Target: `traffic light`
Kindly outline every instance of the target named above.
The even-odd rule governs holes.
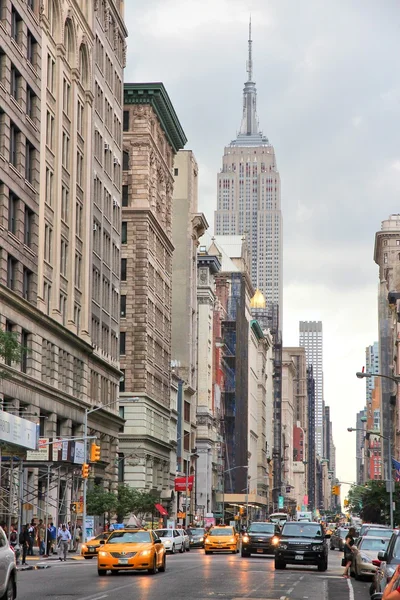
[[[74,503],[71,503],[70,507],[71,513],[76,513],[77,511],[77,505],[76,507],[77,503],[76,502],[72,502]]]
[[[338,485],[336,485],[332,487],[332,495],[339,496],[340,494],[340,486]]]
[[[347,507],[349,506],[349,501],[350,500],[346,499],[344,501],[344,506]]]
[[[101,450],[100,446],[95,443],[92,443],[90,450],[90,462],[96,462],[100,460]]]
[[[89,475],[89,465],[86,463],[85,462],[82,466],[82,478],[87,479]]]

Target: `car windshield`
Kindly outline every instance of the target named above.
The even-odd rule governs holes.
[[[304,523],[286,522],[283,527],[282,534],[283,536],[294,537],[300,537],[309,538],[322,537],[322,531],[321,527],[317,524]]]
[[[100,534],[90,540],[90,541],[94,542],[92,541],[106,540],[109,535],[109,533],[103,533],[101,534]]]
[[[360,543],[359,548],[360,550],[369,551],[384,551],[388,548],[389,539],[376,539],[372,538],[364,537]]]
[[[390,538],[393,532],[392,530],[388,529],[373,529],[371,528],[366,531],[366,535],[370,537]]]
[[[191,531],[192,535],[204,535],[204,529],[200,528],[195,528],[197,529],[192,529]]]
[[[161,538],[169,537],[173,537],[173,530],[167,529],[162,529],[160,530],[156,530],[155,532],[158,537]]]
[[[271,523],[252,523],[249,529],[249,533],[269,533],[273,534],[275,531],[275,525]]]
[[[232,529],[228,528],[217,528],[210,530],[209,535],[212,536],[231,536],[234,534]]]
[[[349,534],[349,530],[345,529],[340,529],[338,532],[340,537],[343,539],[345,539],[348,534]]]
[[[107,544],[143,543],[147,542],[151,542],[150,533],[145,531],[133,532],[126,532],[120,531],[122,532],[116,532],[111,535],[107,542]]]

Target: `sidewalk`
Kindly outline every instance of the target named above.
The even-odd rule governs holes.
[[[28,561],[53,561],[59,560],[59,556],[57,555],[51,555],[48,557],[46,557],[42,555],[37,555],[33,556],[27,556],[26,559]],[[70,553],[66,555],[68,559],[77,560],[84,560],[84,557],[79,554],[74,554]]]

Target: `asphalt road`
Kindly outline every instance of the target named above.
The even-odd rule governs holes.
[[[59,600],[181,600],[280,600],[286,598],[293,600],[369,600],[369,581],[344,580],[341,576],[343,569],[339,566],[342,554],[337,551],[330,551],[328,572],[319,573],[315,567],[288,567],[282,571],[274,571],[273,558],[253,556],[245,559],[231,554],[205,556],[203,550],[192,550],[191,552],[167,557],[167,571],[153,576],[142,573],[128,573],[98,578],[95,560],[71,560],[64,563],[49,561],[49,569],[20,572],[18,578],[18,600],[46,599]]]

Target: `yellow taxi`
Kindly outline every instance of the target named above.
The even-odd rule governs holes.
[[[239,552],[239,535],[232,526],[225,526],[221,525],[212,527],[205,538],[204,543],[205,554],[208,555],[214,552],[227,552],[229,551],[234,554]]]
[[[101,546],[98,552],[98,576],[105,576],[109,570],[113,575],[120,571],[146,570],[150,574],[154,574],[158,571],[165,572],[166,568],[166,552],[164,546],[161,541],[153,531],[141,529],[126,529],[124,530],[117,530],[110,534],[107,540],[100,541]]]
[[[101,540],[107,540],[111,532],[105,532],[93,538],[82,545],[81,550],[81,555],[86,559],[91,559],[97,556],[100,545]]]

